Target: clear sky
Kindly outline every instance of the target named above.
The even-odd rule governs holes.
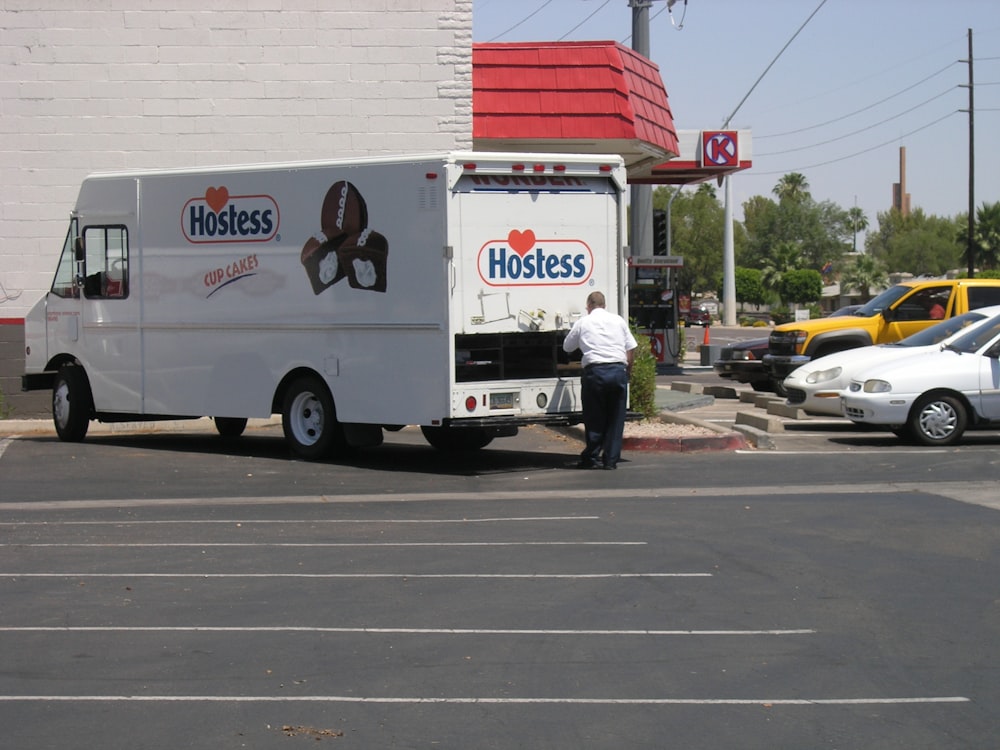
[[[891,208],[893,184],[899,181],[900,147],[906,148],[906,183],[913,208],[948,218],[967,211],[969,198],[969,102],[968,29],[972,29],[974,88],[975,168],[975,207],[1000,201],[1000,107],[1000,0],[687,0],[679,0],[668,13],[665,0],[654,0],[650,11],[650,59],[658,65],[678,130],[718,129],[734,113],[729,127],[752,130],[753,168],[732,179],[737,218],[743,217],[739,205],[754,194],[773,197],[772,188],[785,173],[805,174],[813,199],[862,209],[874,229],[877,213]],[[473,0],[473,33],[475,42],[614,40],[631,47],[632,13],[627,0]],[[753,85],[781,52],[759,84]]]

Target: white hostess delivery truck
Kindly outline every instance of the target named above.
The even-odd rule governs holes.
[[[321,459],[345,448],[380,444],[384,430],[417,424],[437,448],[477,448],[531,423],[570,424],[581,421],[579,364],[561,350],[565,333],[583,313],[589,291],[604,291],[611,311],[625,313],[623,163],[617,155],[452,153],[426,156],[95,175],[83,181],[51,288],[26,317],[26,389],[52,389],[54,426],[62,440],[82,441],[92,419],[104,422],[212,417],[221,435],[239,436],[249,419],[279,414],[292,452],[305,459]]]

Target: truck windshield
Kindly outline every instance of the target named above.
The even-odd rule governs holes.
[[[872,317],[889,308],[892,304],[898,300],[911,290],[911,287],[903,285],[897,285],[890,288],[881,293],[864,305],[854,313],[855,316],[864,317]]]
[[[79,288],[75,282],[75,272],[76,268],[74,252],[74,245],[78,232],[76,219],[72,219],[64,243],[51,289],[53,295],[64,298],[79,297]]]

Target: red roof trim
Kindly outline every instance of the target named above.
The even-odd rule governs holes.
[[[523,42],[507,44],[479,43],[473,45],[473,137],[477,139],[601,139],[640,140],[674,156],[679,153],[676,132],[665,89],[657,65],[613,40],[590,42]]]

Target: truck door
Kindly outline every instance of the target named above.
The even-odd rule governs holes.
[[[467,334],[568,329],[583,312],[587,294],[596,289],[606,293],[609,309],[618,312],[621,284],[619,220],[619,202],[607,178],[588,177],[476,175],[463,177],[455,191],[461,204],[460,250],[455,261],[461,281],[455,289],[462,295],[454,309],[457,314],[453,324],[455,330]]]
[[[919,289],[900,300],[893,308],[889,325],[880,331],[879,339],[873,343],[894,342],[911,335],[955,314],[954,306],[951,298],[954,287],[946,285]]]
[[[83,248],[81,303],[81,350],[97,411],[141,413],[140,339],[138,294],[133,290],[134,280],[132,269],[130,239],[133,233],[125,223],[93,224],[83,226],[81,234]]]

